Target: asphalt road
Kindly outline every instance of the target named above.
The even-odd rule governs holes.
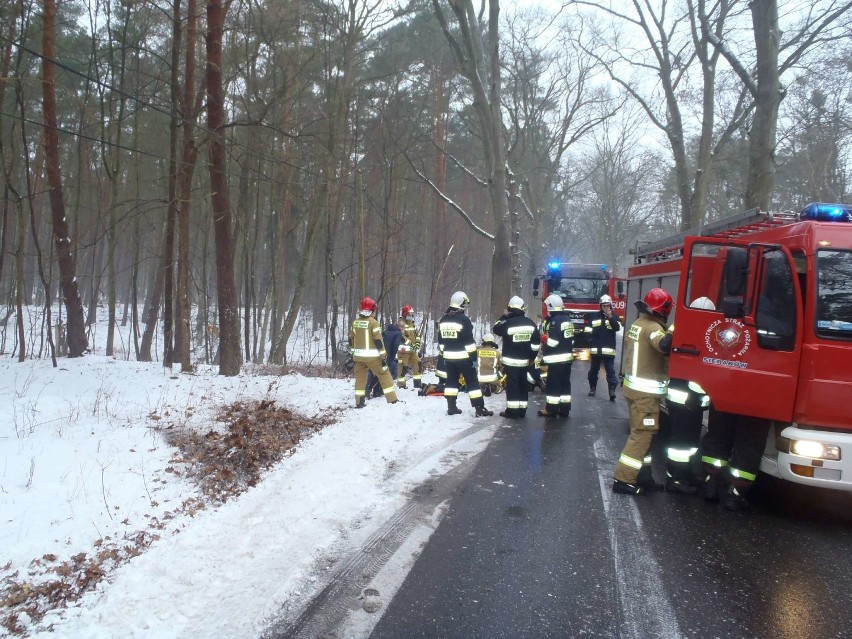
[[[586,397],[588,363],[576,361],[572,375],[574,402],[570,419],[550,422],[534,416],[534,405],[525,421],[506,421],[468,475],[452,487],[449,508],[392,600],[384,603],[384,612],[372,631],[372,639],[608,637],[759,637],[809,639],[852,636],[852,495],[804,488],[763,477],[752,496],[753,508],[747,513],[730,513],[697,497],[663,494],[635,498],[610,493],[612,469],[627,435],[626,404],[620,395],[614,404],[604,396]],[[503,396],[490,398],[489,407],[502,408]],[[344,628],[333,636],[348,636]]]

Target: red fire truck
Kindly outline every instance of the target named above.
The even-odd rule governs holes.
[[[672,320],[676,323],[668,372],[671,378],[697,382],[707,392],[713,405],[720,411],[766,419],[773,423],[760,467],[763,472],[798,483],[852,491],[852,411],[843,398],[852,395],[852,205],[810,204],[800,214],[751,211],[714,222],[693,233],[685,233],[640,247],[627,277],[627,323],[637,318],[634,304],[653,286],[668,290],[676,299]]]
[[[612,298],[614,311],[623,321],[626,301],[624,290],[624,280],[612,276],[606,265],[601,264],[564,263],[555,261],[548,264],[545,273],[535,278],[533,284],[533,296],[542,300],[541,317],[547,319],[548,313],[544,300],[551,294],[556,293],[560,295],[575,327],[575,347],[581,349],[587,346],[587,335],[584,331],[600,308],[600,297],[606,293]]]

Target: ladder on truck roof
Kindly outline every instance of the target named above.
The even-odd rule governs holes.
[[[686,237],[693,236],[712,236],[722,238],[736,238],[762,230],[792,223],[799,220],[798,214],[790,212],[775,213],[771,212],[763,212],[758,209],[753,209],[748,211],[723,218],[705,225],[697,227],[664,239],[646,243],[631,251],[634,255],[634,263],[639,264],[654,261],[660,261],[681,257]]]

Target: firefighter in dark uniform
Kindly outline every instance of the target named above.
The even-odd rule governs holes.
[[[625,354],[623,362],[624,386],[623,393],[628,404],[630,428],[630,434],[620,457],[614,474],[613,493],[637,495],[653,490],[661,490],[663,486],[655,482],[651,473],[651,459],[650,451],[652,440],[659,427],[660,404],[668,388],[668,355],[671,348],[672,334],[666,330],[666,323],[673,306],[672,296],[662,288],[652,288],[636,305],[640,315],[631,325],[625,337]]]
[[[399,375],[397,380],[399,388],[406,388],[405,368],[411,369],[414,388],[420,388],[422,379],[419,354],[421,347],[421,339],[415,321],[414,308],[410,305],[405,305],[402,310],[402,317],[404,322],[403,331],[404,341],[399,350]]]
[[[610,401],[615,401],[615,392],[618,382],[614,365],[616,350],[616,333],[620,332],[621,326],[617,316],[613,313],[612,298],[608,295],[603,295],[600,299],[600,310],[585,330],[589,337],[591,362],[588,374],[589,388],[589,396],[595,396],[600,367],[602,363],[605,369]]]
[[[540,348],[540,336],[536,323],[525,315],[526,306],[522,298],[514,295],[509,301],[506,311],[495,324],[492,330],[494,334],[502,337],[502,353],[501,360],[506,376],[506,409],[499,414],[506,418],[515,419],[525,417],[528,401],[529,386],[527,380],[527,373],[530,365],[534,360]]]
[[[362,408],[365,404],[367,376],[369,370],[377,377],[387,402],[392,404],[398,402],[394,386],[394,382],[388,368],[385,348],[382,337],[382,329],[374,315],[377,309],[377,304],[373,299],[366,297],[361,301],[359,317],[352,322],[349,337],[349,341],[354,362],[355,380],[356,387],[355,392],[356,408]]]
[[[695,474],[693,460],[698,450],[703,423],[704,412],[709,406],[711,399],[697,382],[680,379],[671,379],[667,388],[666,401],[670,434],[666,449],[666,491],[690,495],[698,494],[699,481]],[[690,307],[706,310],[715,310],[715,305],[708,297],[699,297],[691,302]],[[668,331],[674,332],[673,324]]]
[[[564,309],[562,298],[556,294],[551,294],[544,300],[549,316],[546,326],[547,337],[542,346],[542,364],[547,367],[547,374],[545,390],[546,408],[538,411],[538,415],[546,417],[569,416],[571,407],[571,382],[570,378],[573,359],[574,325]]]
[[[725,509],[732,511],[738,511],[749,507],[745,497],[756,479],[771,424],[769,420],[717,411],[711,405],[709,414],[708,429],[701,443],[701,459],[706,475],[704,486],[704,499],[711,502],[718,502],[726,480],[727,488],[722,502]]]
[[[438,333],[439,352],[443,359],[446,376],[444,391],[448,406],[447,415],[454,415],[462,412],[457,405],[457,398],[459,390],[460,376],[464,377],[471,404],[475,408],[476,416],[489,416],[494,414],[485,408],[482,392],[479,386],[474,360],[476,356],[476,346],[473,336],[472,322],[464,313],[470,301],[464,292],[458,291],[451,296],[449,308],[439,322]]]

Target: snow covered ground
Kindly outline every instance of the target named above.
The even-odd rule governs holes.
[[[432,476],[444,474],[484,448],[495,427],[476,420],[464,400],[465,414],[448,418],[442,398],[418,397],[413,390],[401,391],[402,404],[388,405],[383,399],[371,400],[363,410],[352,410],[354,381],[313,378],[300,375],[219,377],[214,368],[201,367],[194,375],[175,374],[156,363],[141,363],[92,355],[77,359],[60,359],[57,369],[48,361],[0,360],[0,601],[6,597],[9,582],[40,584],[70,566],[80,570],[89,558],[101,557],[101,567],[128,549],[146,547],[139,555],[115,564],[92,590],[66,608],[56,608],[36,624],[23,612],[15,620],[24,635],[73,638],[126,637],[256,637],[285,604],[290,610],[309,600],[323,582],[316,576],[339,558],[354,552],[406,502],[407,491]],[[180,508],[200,496],[197,486],[173,472],[177,450],[166,443],[161,429],[195,428],[203,432],[216,426],[213,417],[227,402],[270,399],[309,417],[335,412],[340,419],[302,442],[289,456],[265,473],[261,482],[218,508]],[[0,636],[12,635],[10,627],[0,627]],[[9,610],[0,607],[0,620]]]

